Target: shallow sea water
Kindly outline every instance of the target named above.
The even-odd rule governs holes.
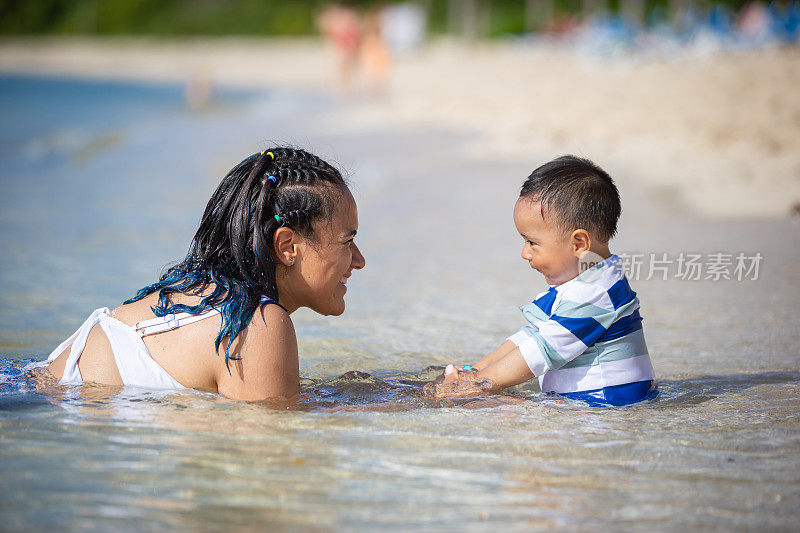
[[[0,110],[14,118],[0,126],[5,148],[0,152],[0,344],[0,517],[4,530],[58,529],[131,530],[195,529],[370,530],[533,530],[603,528],[675,530],[794,530],[800,517],[800,320],[800,236],[789,220],[708,222],[643,188],[622,169],[611,168],[622,191],[624,212],[613,250],[634,253],[763,253],[759,280],[732,281],[631,280],[641,299],[646,334],[662,392],[656,401],[624,409],[595,409],[542,394],[530,383],[501,396],[433,403],[421,389],[448,362],[473,362],[522,325],[518,309],[546,286],[518,257],[520,244],[509,215],[520,183],[533,167],[555,154],[531,154],[530,162],[500,161],[476,149],[476,133],[364,126],[348,122],[348,106],[317,95],[223,93],[213,107],[197,113],[185,109],[180,88],[1,77]],[[359,241],[368,263],[348,284],[348,312],[335,319],[300,310],[293,317],[300,342],[303,397],[297,404],[247,404],[196,391],[166,393],[96,386],[62,387],[40,382],[21,368],[42,359],[96,307],[117,305],[184,253],[209,195],[223,174],[246,155],[267,146],[270,139],[302,145],[339,164],[349,174],[360,209]],[[34,108],[53,119],[30,125],[24,118]],[[586,154],[602,164],[602,154]]]

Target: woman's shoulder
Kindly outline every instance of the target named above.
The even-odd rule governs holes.
[[[229,360],[229,367],[222,364],[219,368],[217,383],[219,393],[230,398],[249,400],[256,400],[271,397],[290,397],[298,393],[299,371],[297,342],[294,327],[288,313],[278,305],[268,304],[256,309],[247,327],[235,342],[232,354],[236,359]]]
[[[255,361],[262,361],[267,359],[270,364],[279,364],[283,361],[293,362],[298,356],[298,351],[296,335],[293,323],[288,313],[281,307],[271,303],[257,307],[243,336],[241,348],[241,355]]]

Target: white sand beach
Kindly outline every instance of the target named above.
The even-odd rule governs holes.
[[[376,124],[425,124],[474,134],[474,141],[463,156],[486,160],[514,160],[535,165],[557,153],[574,153],[595,159],[619,178],[649,186],[701,215],[717,218],[778,218],[790,215],[800,203],[800,77],[800,49],[794,48],[643,59],[635,56],[601,59],[541,44],[501,42],[470,47],[437,41],[424,49],[394,61],[388,90],[382,98],[347,96],[337,127],[358,129]],[[108,78],[182,81],[205,78],[215,84],[320,91],[332,91],[336,84],[334,55],[318,39],[290,40],[241,38],[176,40],[59,38],[0,41],[0,71]]]

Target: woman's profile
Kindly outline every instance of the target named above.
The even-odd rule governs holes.
[[[233,399],[251,400],[295,396],[300,392],[297,342],[290,314],[302,306],[324,315],[340,315],[345,309],[346,284],[352,270],[363,268],[365,261],[354,241],[358,225],[357,206],[339,170],[319,158],[298,148],[275,147],[244,159],[225,176],[209,201],[186,257],[113,311],[106,308],[96,309],[77,331],[54,350],[48,359],[50,373],[62,383],[90,382],[164,389],[191,388],[214,392]]]

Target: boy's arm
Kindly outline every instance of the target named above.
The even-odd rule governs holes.
[[[477,379],[488,379],[491,383],[491,390],[501,390],[527,381],[535,377],[524,358],[519,348],[510,341],[506,341],[503,346],[510,344],[512,349],[504,355],[485,367],[481,367],[477,374]]]
[[[453,372],[445,375],[441,394],[437,391],[437,396],[453,396],[448,391],[447,384],[459,384],[456,396],[475,395],[488,389],[497,391],[523,382],[533,377],[542,375],[549,370],[560,368],[581,354],[604,333],[620,312],[636,321],[641,320],[635,312],[638,307],[638,300],[633,300],[616,311],[605,311],[592,316],[567,317],[555,315],[524,326],[497,349],[476,363],[473,368],[478,372],[461,373]]]
[[[491,365],[504,357],[516,349],[516,345],[512,342],[507,340],[496,349],[479,360],[468,368],[471,372],[462,372],[466,365],[448,365],[442,378],[449,382],[466,381],[470,381],[475,378],[477,372]]]
[[[507,355],[518,347],[512,342],[507,340],[493,351],[471,366],[478,370],[484,369]]]
[[[469,372],[458,372],[448,373],[426,386],[426,390],[438,399],[451,398],[467,398],[477,396],[486,392],[497,391],[519,384],[534,377],[519,349],[512,342],[508,341],[496,350],[476,363],[475,371]],[[479,368],[490,359],[492,362]]]
[[[638,300],[625,282],[628,292],[622,302],[614,305],[605,291],[595,287],[595,294],[585,294],[586,289],[573,300],[563,298],[553,311],[545,313],[533,304],[529,305],[530,311],[525,314],[531,324],[524,326],[496,350],[480,360],[474,366],[478,373],[453,373],[445,377],[445,382],[471,384],[476,385],[476,391],[485,390],[490,384],[492,391],[515,385],[551,370],[560,368],[580,355],[599,338],[619,319],[625,328],[635,329],[641,320],[638,311]],[[617,291],[614,296],[619,299],[621,294]]]

